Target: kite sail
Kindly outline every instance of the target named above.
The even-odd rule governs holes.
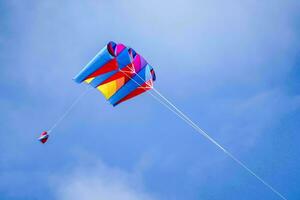
[[[115,106],[122,102],[126,101],[145,92],[146,91],[152,89],[156,76],[153,67],[147,63],[145,59],[133,49],[122,44],[117,44],[111,41],[73,78],[78,83],[84,82],[99,90],[110,103]]]

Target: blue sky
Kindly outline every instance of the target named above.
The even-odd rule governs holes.
[[[185,1],[140,1],[136,0],[104,1],[33,1],[0,1],[0,33],[1,91],[0,106],[1,110],[0,147],[0,200],[50,199],[65,200],[113,200],[117,199],[130,200],[198,199],[205,200],[231,199],[235,200],[280,199],[212,144],[146,94],[115,107],[108,104],[97,90],[90,91],[65,120],[55,131],[46,145],[39,144],[36,140],[41,131],[48,129],[87,86],[73,83],[72,78],[109,40],[131,45],[155,67],[157,78],[154,86],[186,113],[221,144],[289,199],[298,199],[300,195],[300,160],[299,156],[300,84],[300,24],[299,1],[288,0],[242,1],[235,0]]]

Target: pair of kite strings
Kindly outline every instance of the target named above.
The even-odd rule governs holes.
[[[211,137],[194,122],[185,114],[169,100],[165,97],[156,89],[154,87],[147,84],[147,85],[153,89],[153,90],[159,97],[156,96],[150,91],[147,92],[156,100],[161,104],[167,108],[176,115],[193,128],[199,133],[210,141],[218,147],[226,154],[238,164],[247,171],[255,177],[262,183],[266,186],[273,192],[277,195],[282,199],[287,200],[284,196],[269,184],[261,178],[243,163],[223,147],[216,141]],[[120,70],[124,74],[129,78],[132,80],[141,87],[143,88],[139,83],[122,71]],[[138,74],[134,71],[131,71],[136,75],[140,78],[140,79],[144,81],[144,79]]]
[[[72,110],[78,103],[87,93],[90,89],[91,88],[87,87],[73,102],[69,107],[58,119],[47,132],[49,133],[53,131],[53,129],[55,129],[65,118]]]
[[[285,200],[287,200],[284,196],[269,184],[261,178],[254,172],[232,154],[223,147],[216,141],[212,138],[203,130],[188,117],[183,113],[173,104],[167,99],[159,92],[154,88],[153,89],[154,91],[170,105],[179,113],[184,117],[181,118],[187,119],[184,121],[188,122],[186,121],[190,122],[188,124],[190,125],[198,132],[202,135],[209,140],[218,147],[226,154],[242,167],[255,177],[272,191],[276,194],[281,198]]]

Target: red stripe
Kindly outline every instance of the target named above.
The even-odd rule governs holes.
[[[130,93],[115,104],[116,105],[117,105],[132,98],[141,94],[145,92],[146,91],[151,89],[152,85],[152,80],[150,80],[146,82],[142,85]],[[151,87],[149,87],[150,85]]]
[[[107,83],[118,79],[124,77],[125,80],[124,85],[133,75],[134,74],[130,72],[132,69],[132,65],[130,64],[125,67],[123,68],[122,69],[123,72],[120,71],[114,74],[110,77],[107,79],[102,83],[100,85],[106,84]]]
[[[111,60],[107,63],[101,67],[96,70],[96,71],[89,75],[86,79],[92,78],[98,76],[102,74],[104,74],[111,71],[119,69],[118,68],[118,64],[116,59],[113,59]]]

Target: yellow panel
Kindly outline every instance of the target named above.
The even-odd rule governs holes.
[[[97,89],[101,91],[107,100],[108,99],[116,92],[116,81],[112,81],[103,85],[98,86]]]
[[[89,84],[95,77],[91,77],[93,78],[85,79],[87,80],[83,81]]]
[[[103,85],[98,86],[97,89],[102,92],[102,94],[106,97],[104,98],[108,99],[118,91],[116,90],[118,90],[123,86],[125,82],[125,78],[123,77],[120,78],[110,82]]]

